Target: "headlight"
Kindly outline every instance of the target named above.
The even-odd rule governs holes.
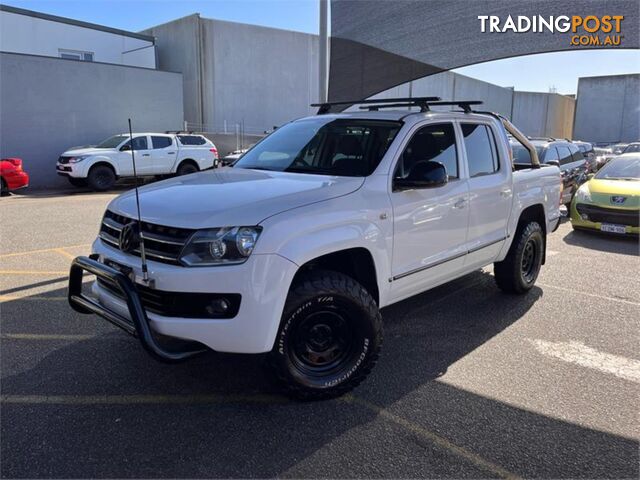
[[[263,227],[258,226],[227,227],[197,231],[190,239],[183,249],[179,260],[186,266],[207,266],[237,264],[244,263],[252,252]]]
[[[580,187],[576,193],[576,200],[579,202],[587,202],[587,203],[592,201],[589,189],[587,185],[586,184],[581,187]]]
[[[83,155],[81,156],[72,157],[69,159],[69,163],[77,163],[89,157],[89,155]]]

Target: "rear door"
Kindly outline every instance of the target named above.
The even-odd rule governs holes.
[[[491,123],[473,122],[460,122],[469,180],[469,215],[467,248],[469,253],[464,265],[484,265],[492,262],[498,254],[507,236],[507,226],[512,204],[511,164],[508,157],[498,149],[498,139],[502,138]]]
[[[154,174],[163,174],[170,173],[173,166],[176,161],[177,153],[177,147],[175,139],[169,135],[151,135],[151,144],[152,148],[151,152]]]

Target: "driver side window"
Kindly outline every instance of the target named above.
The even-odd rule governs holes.
[[[423,127],[416,132],[407,145],[399,161],[393,178],[400,178],[404,179],[408,178],[413,168],[420,168],[419,165],[429,161],[442,163],[446,169],[447,175],[449,180],[457,179],[459,175],[455,134],[453,124],[449,123],[444,123],[440,124],[433,124]]]

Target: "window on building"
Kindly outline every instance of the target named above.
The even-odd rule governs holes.
[[[59,49],[59,54],[60,58],[67,59],[92,62],[94,56],[93,52],[88,52],[73,50]]]
[[[161,149],[169,147],[172,145],[172,140],[170,137],[160,136],[153,136],[151,137],[152,141],[153,149]]]
[[[462,129],[467,156],[470,178],[480,176],[493,174],[499,170],[499,164],[495,140],[489,127],[485,125],[464,123]]]

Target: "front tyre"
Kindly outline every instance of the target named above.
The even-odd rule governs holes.
[[[382,343],[382,323],[377,304],[364,287],[350,277],[337,272],[317,271],[307,275],[293,286],[288,295],[275,345],[270,355],[270,364],[276,376],[289,395],[302,400],[314,400],[336,397],[351,390],[365,379],[377,361]]]
[[[87,182],[90,188],[96,191],[105,191],[111,189],[115,184],[117,178],[113,169],[106,165],[94,165],[90,170],[87,178]]]
[[[529,291],[534,285],[541,268],[545,245],[544,233],[539,223],[533,221],[519,226],[509,252],[503,261],[494,263],[494,274],[496,283],[501,290],[510,293],[523,294]]]

